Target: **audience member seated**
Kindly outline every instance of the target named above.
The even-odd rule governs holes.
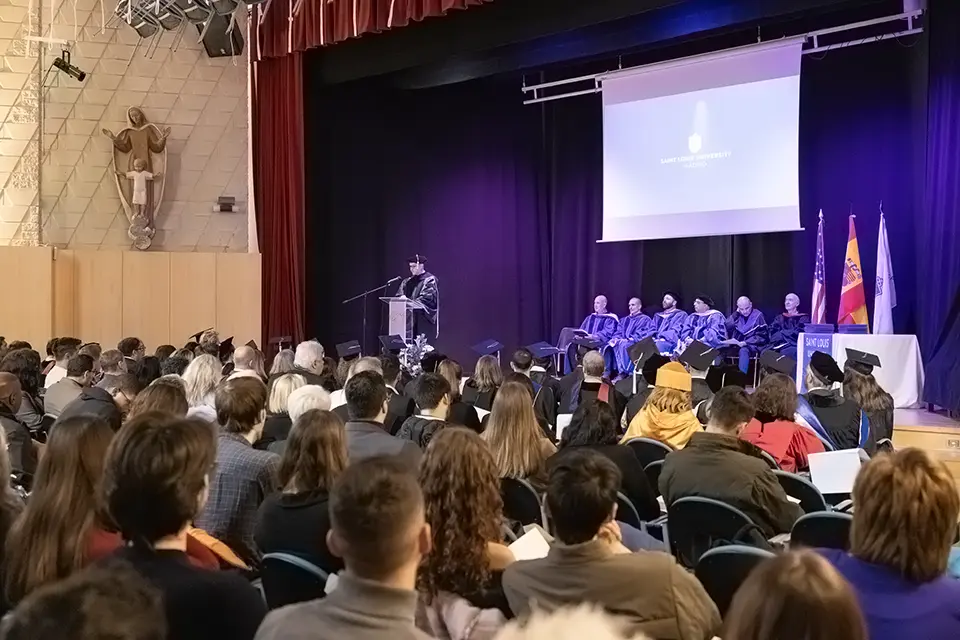
[[[292,423],[288,410],[288,404],[290,396],[293,392],[307,384],[306,379],[300,374],[287,373],[279,375],[271,383],[268,389],[267,416],[264,424],[263,433],[257,448],[263,448],[263,444],[268,445],[275,442],[287,439]]]
[[[265,383],[267,378],[264,368],[264,362],[263,355],[259,350],[247,345],[242,345],[236,349],[233,356],[234,368],[233,372],[229,376],[230,379],[238,377],[254,377]]]
[[[572,606],[558,609],[549,613],[542,611],[533,611],[529,617],[507,623],[503,630],[496,636],[497,640],[582,640],[586,638],[593,640],[649,640],[646,635],[625,630],[622,620],[617,616],[591,604],[582,604],[576,607]]]
[[[217,358],[208,354],[202,354],[195,357],[186,368],[183,375],[187,399],[190,406],[188,417],[201,419],[212,423],[216,422],[215,392],[222,378],[222,366]]]
[[[419,409],[417,414],[406,419],[397,433],[397,437],[413,442],[422,449],[426,449],[430,441],[435,434],[446,426],[450,402],[450,385],[444,377],[437,373],[429,373],[421,376],[417,386],[415,401]]]
[[[501,541],[502,503],[496,466],[486,445],[478,435],[464,428],[450,428],[441,431],[427,449],[420,471],[420,482],[424,495],[427,522],[430,526],[434,543],[431,551],[424,559],[418,577],[421,598],[417,625],[439,637],[476,639],[489,637],[504,623],[504,615],[512,615],[501,587],[501,572],[515,560],[513,554]],[[449,616],[448,612],[461,600],[466,600],[460,606],[470,609],[470,615]]]
[[[414,414],[416,410],[416,405],[414,399],[406,396],[399,391],[402,368],[399,358],[395,355],[389,353],[380,356],[381,370],[387,387],[388,397],[388,407],[387,416],[384,423],[384,428],[392,435],[396,435],[405,420]]]
[[[295,368],[294,361],[294,351],[288,348],[280,350],[274,357],[269,373],[270,380],[281,375],[292,372]]]
[[[751,572],[734,597],[726,618],[721,636],[725,640],[866,640],[867,636],[864,620],[851,587],[833,567],[813,551],[800,551],[782,554],[767,560]],[[906,635],[898,638],[914,637]]]
[[[15,489],[9,481],[0,485],[0,567],[4,567],[5,544],[7,543],[12,526],[24,509],[24,498],[20,489]],[[11,478],[13,474],[8,456],[0,454],[0,477]],[[0,429],[0,447],[5,450],[7,445],[4,432]],[[0,615],[6,611],[6,607],[1,604],[6,600],[0,596]]]
[[[563,433],[558,453],[550,458],[547,463],[549,468],[562,461],[572,453],[588,449],[602,454],[611,460],[619,469],[621,476],[620,490],[628,497],[637,509],[642,520],[653,520],[660,516],[660,507],[641,464],[631,449],[619,445],[618,426],[615,415],[607,403],[594,400],[582,404],[573,416],[570,424]]]
[[[123,354],[128,372],[133,372],[136,370],[139,360],[143,358],[146,352],[146,348],[143,342],[138,337],[125,337],[118,343],[117,348]]]
[[[92,385],[94,374],[92,357],[78,353],[67,362],[67,374],[57,382],[48,387],[44,395],[44,410],[46,414],[56,417],[60,416],[66,406],[78,397],[83,389]]]
[[[292,553],[331,573],[336,573],[343,568],[343,561],[329,552],[326,541],[330,528],[329,497],[333,484],[347,466],[346,438],[342,421],[330,411],[311,410],[300,416],[291,430],[279,469],[279,480],[282,490],[267,497],[259,509],[254,536],[259,551],[264,554],[279,552]]]
[[[176,376],[181,377],[185,371],[191,360],[178,356],[174,355],[164,359],[161,363],[161,377],[172,376]]]
[[[723,314],[714,308],[714,302],[712,298],[701,293],[694,299],[694,312],[687,317],[680,332],[680,349],[684,348],[694,340],[698,340],[711,347],[718,348],[727,339],[726,320]]]
[[[800,299],[795,293],[788,293],[785,299],[785,312],[779,314],[772,319],[769,329],[769,348],[789,357],[796,358],[797,354],[797,347],[799,335],[804,329],[805,324],[810,322],[810,315],[799,312]]]
[[[706,424],[706,410],[714,394],[707,381],[708,371],[715,361],[718,355],[718,350],[710,348],[703,343],[697,342],[690,345],[678,356],[678,360],[684,364],[691,376],[691,401],[694,412],[701,424]]]
[[[196,356],[196,354],[193,348],[184,347],[174,352],[174,354],[170,357],[175,358],[182,358],[187,361],[188,365]]]
[[[259,439],[265,417],[266,386],[257,379],[243,377],[226,381],[216,390],[215,403],[220,431],[216,451],[216,466],[210,484],[209,499],[197,518],[196,525],[225,543],[247,562],[256,567],[259,559],[253,537],[257,511],[265,498],[279,488],[278,472],[280,457],[275,453],[253,449],[253,443]]]
[[[478,359],[473,376],[467,380],[462,391],[462,397],[464,402],[484,411],[491,411],[498,391],[503,382],[503,373],[499,362],[494,355],[485,355]]]
[[[136,369],[136,374],[141,383],[141,387],[145,388],[161,376],[161,364],[158,358],[154,356],[144,356],[137,362]]]
[[[168,344],[160,345],[155,349],[154,356],[158,358],[162,363],[172,355],[177,350],[175,346]]]
[[[690,375],[679,362],[670,362],[657,369],[655,386],[643,406],[630,423],[621,443],[636,437],[649,437],[669,444],[676,449],[682,449],[694,434],[702,433],[702,426],[693,411],[691,391],[692,387]]]
[[[192,566],[187,556],[188,532],[192,521],[208,495],[217,492],[222,471],[217,471],[218,479],[210,479],[218,457],[214,430],[209,424],[198,420],[182,420],[159,414],[143,414],[140,418],[127,423],[116,436],[108,454],[102,485],[104,503],[127,545],[113,556],[131,563],[133,569],[162,593],[169,638],[216,638],[226,640],[251,640],[267,611],[261,595],[244,579],[229,572],[210,571]],[[264,387],[259,380],[239,379],[225,385],[247,383]]]
[[[292,372],[297,373],[303,376],[309,384],[321,385],[323,381],[322,375],[325,369],[325,365],[324,358],[325,354],[323,346],[318,342],[314,340],[300,342],[296,348],[294,359],[294,368]]]
[[[533,354],[529,349],[524,347],[515,351],[511,360],[511,367],[514,372],[525,376],[532,380],[534,391],[534,409],[538,419],[542,417],[546,423],[552,427],[556,425],[557,408],[559,400],[555,395],[552,387],[546,386],[534,379],[531,375],[535,360]]]
[[[603,455],[591,450],[579,450],[552,467],[545,501],[553,522],[556,539],[545,559],[515,562],[503,572],[503,586],[512,610],[519,618],[536,609],[548,612],[564,606],[590,602],[622,616],[631,633],[644,632],[657,639],[710,639],[719,631],[721,621],[717,608],[696,578],[678,565],[672,556],[664,553],[643,551],[631,554],[621,543],[619,529],[614,519],[621,480],[616,465]]]
[[[31,349],[12,349],[5,355],[0,363],[0,372],[9,372],[18,378],[23,395],[20,406],[16,412],[17,417],[31,432],[35,432],[40,428],[44,413],[44,407],[40,392],[40,379],[41,363],[39,354]]]
[[[6,454],[9,459],[12,480],[17,484],[29,490],[36,470],[41,446],[33,440],[30,432],[26,425],[19,420],[16,413],[22,403],[22,393],[19,380],[14,374],[7,372],[0,372],[0,422],[3,428],[6,444]]]
[[[451,424],[467,427],[477,433],[482,431],[481,422],[474,406],[463,401],[461,390],[462,382],[462,367],[456,360],[446,359],[437,366],[437,372],[445,378],[450,386],[450,404],[447,421]]]
[[[55,383],[67,375],[67,363],[73,356],[77,354],[82,343],[79,339],[71,337],[63,337],[54,339],[52,347],[54,361],[54,365],[46,373],[44,384],[45,388],[49,388]]]
[[[117,377],[108,388],[92,387],[84,388],[77,399],[68,404],[52,427],[51,431],[67,418],[84,415],[94,415],[106,421],[116,431],[120,429],[122,422],[132,403],[142,389],[139,381],[135,375],[130,373],[126,373]]]
[[[807,393],[798,397],[798,422],[813,429],[819,438],[832,450],[861,448],[871,455],[876,451],[876,437],[871,428],[867,416],[854,400],[842,397],[840,389],[833,388],[835,384],[844,382],[844,374],[832,357],[820,351],[816,351],[811,354],[810,361],[806,374]]]
[[[100,358],[100,363],[102,374],[101,379],[97,382],[96,386],[105,389],[115,384],[118,377],[127,372],[126,365],[123,355],[119,350],[115,349],[103,351]]]
[[[97,493],[107,449],[115,433],[107,423],[91,415],[62,419],[60,426],[52,433],[37,471],[30,498],[21,518],[14,523],[7,538],[3,573],[6,601],[15,604],[39,587],[66,577],[86,565],[90,558],[91,547],[95,545],[98,531],[104,531],[111,526],[109,518],[101,508]]]
[[[307,384],[290,393],[287,403],[287,413],[292,426],[301,416],[312,410],[330,411],[330,395],[322,386]],[[283,439],[274,442],[268,445],[267,449],[282,456],[286,448],[286,440],[290,434],[288,430]]]
[[[127,419],[131,420],[140,415],[151,412],[159,412],[175,418],[185,418],[189,409],[184,387],[167,382],[161,377],[138,394],[134,400],[127,415]]]
[[[348,383],[351,378],[357,374],[363,372],[376,372],[382,376],[383,370],[379,359],[372,357],[363,357],[352,361],[348,371],[346,382]],[[346,406],[345,389],[339,389],[330,394],[332,410],[343,420],[349,419],[348,411]]]
[[[894,401],[892,396],[881,387],[872,373],[873,366],[855,361],[847,360],[844,369],[843,396],[856,402],[868,416],[870,429],[875,440],[892,439],[894,424]]]
[[[584,402],[597,399],[609,403],[619,421],[628,400],[608,381],[603,379],[604,365],[603,356],[597,351],[590,351],[583,356],[582,363],[582,379],[571,386],[562,393],[559,404],[559,412],[562,414],[575,412],[578,406]]]
[[[493,455],[499,476],[529,480],[538,491],[545,487],[547,477],[546,460],[556,452],[556,447],[544,434],[535,417],[529,391],[519,382],[504,383],[497,394],[485,429],[482,435]]]
[[[781,469],[794,473],[809,470],[808,454],[825,451],[823,444],[809,428],[801,426],[794,422],[797,406],[797,394],[795,382],[787,375],[778,373],[766,375],[752,395],[756,411],[754,419],[747,426],[740,437],[764,450],[774,458]]]
[[[721,345],[721,350],[725,355],[737,357],[740,371],[747,374],[750,360],[758,355],[768,343],[768,327],[763,313],[754,307],[749,297],[742,296],[737,299],[735,311],[726,320],[726,331],[728,338]]]
[[[85,640],[100,639],[123,640],[167,640],[167,627],[161,594],[125,563],[118,561],[107,565],[89,568],[66,579],[41,588],[26,598],[3,624],[2,637],[6,640]]]
[[[209,329],[201,333],[197,347],[198,355],[201,353],[213,356],[219,360],[221,351],[221,343],[218,331]]]
[[[345,391],[349,419],[345,425],[348,453],[348,457],[351,463],[374,456],[398,456],[414,470],[418,467],[422,456],[421,450],[415,443],[393,436],[386,432],[383,424],[387,413],[387,390],[382,375],[374,371],[364,371],[354,375],[347,383]]]
[[[447,356],[437,351],[429,351],[421,359],[420,363],[421,371],[420,375],[428,373],[437,373],[440,364],[446,360]],[[402,389],[398,387],[406,396],[413,398],[416,393],[416,385],[420,376],[409,380],[403,385]]]
[[[760,456],[755,446],[739,438],[740,433],[754,416],[754,408],[750,398],[741,387],[723,387],[712,401],[706,431],[694,434],[685,449],[667,454],[659,480],[659,488],[668,507],[678,499],[692,496],[710,498],[724,502],[744,512],[762,531],[766,538],[790,531],[794,523],[803,513],[799,506],[790,501],[769,466]]]
[[[852,585],[864,615],[871,640],[899,640],[905,638],[943,639],[960,637],[960,582],[945,575],[949,553],[956,536],[960,505],[955,480],[942,462],[933,460],[924,450],[909,448],[890,454],[879,455],[860,469],[853,490],[854,510],[849,553],[839,550],[820,551]]]
[[[416,628],[415,615],[418,597],[416,583],[418,567],[431,548],[431,531],[425,520],[424,500],[414,469],[394,455],[353,461],[335,483],[330,500],[331,530],[326,537],[330,550],[343,559],[346,569],[340,573],[336,589],[325,598],[285,607],[269,613],[257,634],[256,640],[286,640],[292,638],[313,638],[319,640],[359,639],[408,640],[426,640],[432,637]],[[371,372],[365,372],[355,377],[351,384],[362,384],[366,378],[381,377]]]
[[[629,397],[625,410],[620,422],[621,427],[625,432],[633,419],[643,407],[655,387],[657,375],[660,368],[671,361],[669,357],[658,354],[654,354],[646,359],[641,366],[641,377],[637,382],[637,392]],[[692,378],[691,380],[691,391],[692,389]]]

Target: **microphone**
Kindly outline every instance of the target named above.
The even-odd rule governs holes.
[[[402,279],[400,276],[397,276],[387,282],[388,285],[398,281]]]

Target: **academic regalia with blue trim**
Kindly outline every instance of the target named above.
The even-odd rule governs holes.
[[[686,312],[676,308],[671,312],[660,312],[654,315],[654,320],[656,327],[656,331],[654,335],[657,346],[661,353],[672,353],[676,348],[680,340],[682,330],[687,320],[688,316]]]
[[[687,344],[694,340],[698,340],[713,348],[718,348],[721,342],[726,339],[726,333],[725,318],[721,312],[712,309],[707,312],[690,314],[685,322],[680,337],[682,343]]]
[[[654,321],[648,316],[642,313],[634,315],[629,315],[620,320],[617,331],[607,344],[602,349],[606,366],[608,372],[616,371],[627,376],[633,372],[634,364],[628,352],[631,346],[656,332]]]

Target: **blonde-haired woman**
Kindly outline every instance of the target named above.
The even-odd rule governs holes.
[[[693,410],[691,392],[692,387],[691,376],[680,363],[672,362],[658,368],[655,387],[642,408],[631,421],[621,444],[635,437],[649,437],[666,443],[677,449],[683,448],[694,433],[702,431],[702,427]]]
[[[495,398],[486,428],[482,434],[492,453],[500,476],[529,480],[539,491],[546,485],[546,459],[556,452],[556,447],[544,434],[537,421],[529,391],[520,382],[506,382],[500,389]]]
[[[491,411],[496,396],[500,387],[503,383],[503,373],[499,361],[493,355],[485,355],[478,360],[473,375],[464,386],[463,393],[463,401],[485,411]]]
[[[300,374],[286,373],[273,380],[268,391],[267,414],[261,437],[256,446],[259,449],[264,449],[271,443],[286,440],[292,427],[292,423],[288,409],[288,401],[292,392],[306,385],[306,378]]]
[[[214,392],[222,377],[222,365],[216,357],[208,354],[200,354],[188,365],[183,374],[186,396],[190,408],[186,417],[201,419],[211,423],[217,422],[214,398]]]

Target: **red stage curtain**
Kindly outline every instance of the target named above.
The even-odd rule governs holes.
[[[493,0],[301,0],[297,15],[292,16],[298,0],[273,0],[264,14],[265,3],[256,5],[251,22],[252,44],[251,51],[255,59],[284,56],[292,52],[301,52],[311,48],[333,44],[354,37],[405,26],[411,22],[442,15],[451,10],[464,9]]]
[[[269,345],[269,338],[291,336],[295,342],[304,339],[305,249],[304,192],[304,125],[302,75],[302,54],[297,53],[287,56],[262,60],[254,64],[253,89],[253,159],[257,224],[262,261],[262,344]],[[264,350],[273,353],[274,347],[265,346]]]

